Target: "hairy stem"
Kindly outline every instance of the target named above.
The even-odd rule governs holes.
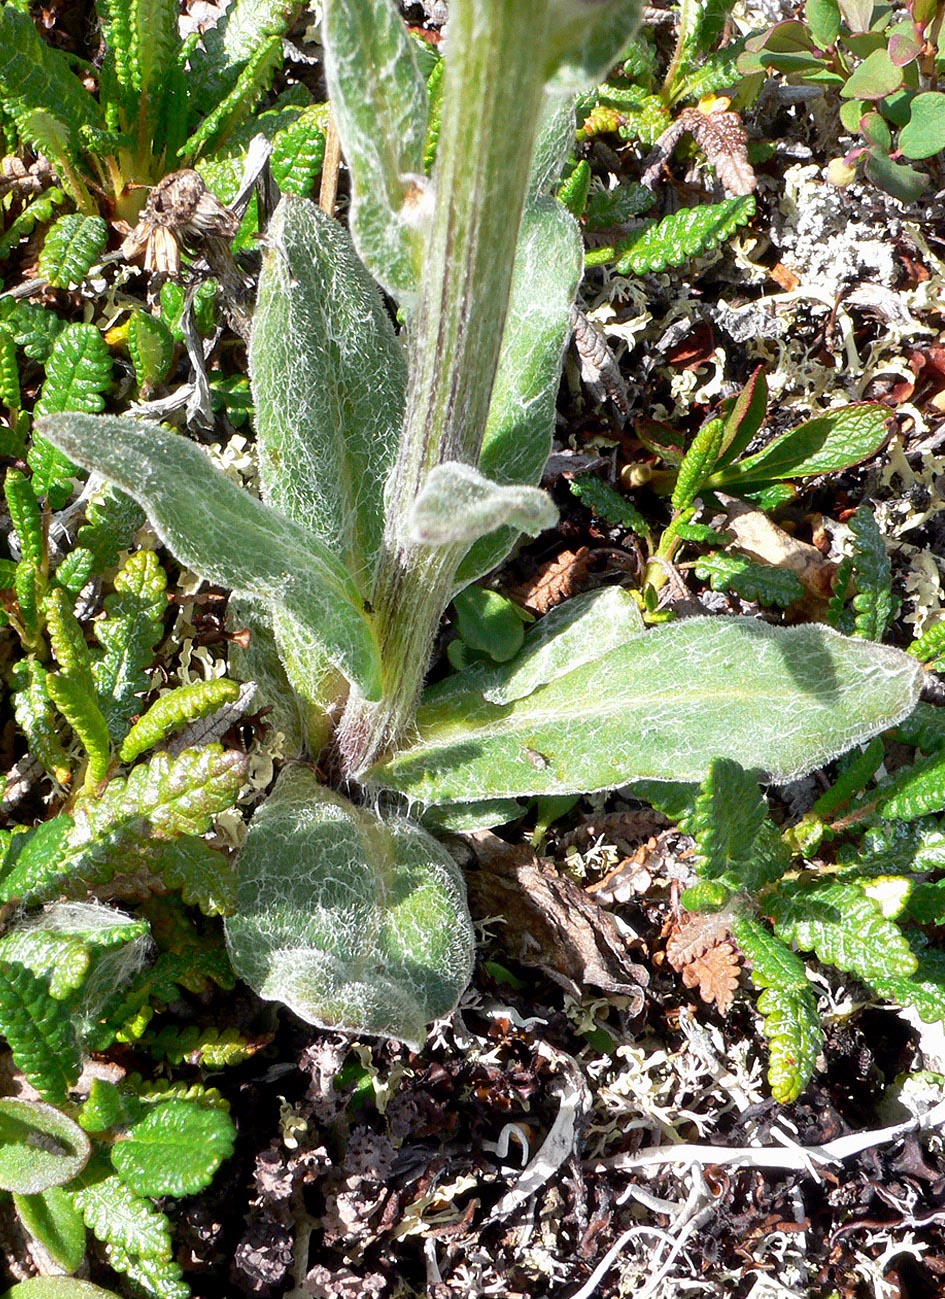
[[[339,728],[337,743],[342,771],[355,776],[402,733],[416,705],[438,624],[447,603],[465,546],[416,546],[406,542],[406,519],[430,468],[447,460],[478,464],[507,310],[516,245],[544,92],[549,0],[453,0],[450,13],[443,117],[435,175],[436,203],[411,345],[411,377],[400,454],[391,479],[386,530],[373,603],[387,680],[384,701],[374,706],[352,698]]]

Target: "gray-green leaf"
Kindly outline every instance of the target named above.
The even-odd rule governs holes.
[[[408,521],[408,540],[416,544],[445,545],[457,542],[471,542],[504,526],[510,526],[533,537],[556,523],[559,513],[547,493],[535,487],[498,485],[472,466],[448,461],[432,468],[414,503]]]
[[[641,779],[688,781],[702,779],[714,757],[732,757],[749,770],[766,771],[775,782],[790,781],[906,717],[918,701],[922,672],[899,650],[847,638],[817,624],[782,629],[748,619],[693,618],[638,635],[511,703],[496,703],[485,697],[480,676],[463,674],[431,693],[418,712],[418,738],[371,769],[368,778],[428,804],[603,790]],[[490,695],[515,678],[516,660],[490,672]]]
[[[426,831],[404,819],[385,822],[320,785],[310,769],[286,768],[272,795],[255,816],[240,860],[241,876],[237,913],[225,921],[233,968],[264,998],[282,1001],[306,1021],[328,1027],[392,1037],[417,1045],[424,1037],[427,1022],[452,1010],[471,973],[474,941],[460,872],[448,854]]]
[[[392,0],[328,0],[323,24],[326,72],[330,96],[352,181],[351,230],[358,252],[371,272],[392,296],[408,299],[416,293],[420,276],[427,218],[432,212],[432,196],[426,193],[428,184],[423,174],[428,112],[427,91],[404,23]]]
[[[306,199],[284,196],[269,226],[250,346],[250,366],[256,410],[262,497],[341,556],[365,596],[369,597],[383,526],[383,489],[396,453],[404,408],[407,374],[404,353],[379,294],[354,251],[347,231]]]
[[[79,464],[99,470],[134,498],[147,512],[161,538],[174,555],[203,578],[233,589],[236,593],[284,612],[320,644],[325,654],[371,699],[379,698],[381,687],[378,649],[357,588],[338,557],[318,537],[234,484],[187,438],[137,420],[65,413],[36,422],[41,433]]]

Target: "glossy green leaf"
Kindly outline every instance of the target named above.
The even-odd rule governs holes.
[[[884,47],[871,52],[848,78],[840,93],[843,98],[848,99],[879,100],[895,91],[901,86],[903,77],[902,70],[894,64],[888,52]]]
[[[456,628],[463,644],[475,651],[481,652],[496,662],[505,662],[514,657],[521,648],[524,637],[523,614],[514,604],[499,593],[485,588],[472,586],[458,594],[454,600]]]
[[[328,0],[323,21],[326,73],[330,97],[352,180],[351,231],[359,253],[367,268],[393,297],[410,299],[417,291],[432,200],[423,171],[428,114],[427,91],[407,29],[393,0],[371,0],[354,5],[345,0]]]
[[[29,1233],[46,1251],[57,1265],[67,1272],[74,1272],[81,1266],[85,1256],[86,1230],[81,1216],[75,1208],[70,1194],[57,1185],[35,1194],[13,1194],[14,1206],[21,1221]]]
[[[39,261],[39,272],[53,287],[73,289],[81,284],[101,255],[107,242],[108,228],[103,217],[72,213],[57,219],[47,235]]]
[[[78,1079],[81,1063],[75,1028],[68,1008],[52,998],[47,980],[37,977],[25,966],[10,962],[0,964],[0,1034],[5,1037],[16,1064],[44,1099],[56,1104],[62,1104]]]
[[[372,699],[380,694],[379,654],[359,593],[338,556],[314,535],[228,480],[191,441],[156,426],[126,418],[95,418],[67,413],[39,421],[42,434],[74,460],[102,472],[143,506],[163,541],[177,558],[201,576],[284,613],[328,655]]]
[[[763,990],[758,997],[758,1008],[764,1019],[764,1032],[769,1042],[770,1055],[768,1077],[774,1099],[785,1105],[796,1100],[812,1077],[819,1052],[823,1044],[823,1031],[815,995],[811,989],[771,987]]]
[[[0,1188],[20,1194],[35,1195],[50,1187],[63,1185],[73,1179],[84,1167],[90,1155],[91,1147],[88,1137],[72,1119],[50,1104],[0,1097]]]
[[[143,1196],[192,1195],[205,1188],[221,1163],[232,1154],[235,1135],[233,1122],[224,1110],[206,1107],[180,1099],[171,1099],[156,1105],[140,1120],[129,1127],[124,1138],[112,1147],[111,1160],[122,1179],[135,1193]]]
[[[774,439],[760,451],[718,471],[708,478],[706,487],[744,490],[748,484],[756,485],[787,478],[804,477],[839,471],[865,460],[877,452],[888,436],[889,409],[879,404],[863,403],[841,407],[803,423]]]
[[[369,779],[429,804],[607,789],[640,779],[682,781],[703,779],[713,757],[729,757],[782,783],[796,778],[907,716],[917,702],[922,670],[901,651],[849,639],[817,625],[778,628],[748,619],[696,618],[656,628],[578,666],[510,704],[503,688],[514,687],[517,662],[490,671],[486,685],[475,668],[430,691],[418,714],[418,738],[371,769]]]
[[[899,928],[884,917],[878,904],[854,884],[828,879],[811,882],[784,882],[766,904],[779,936],[806,951],[814,951],[820,959],[867,981],[881,977],[909,976],[916,969],[916,959]]]
[[[841,23],[841,12],[836,0],[806,0],[805,13],[810,33],[817,46],[822,49],[827,49],[833,45],[840,31]]]
[[[128,322],[127,345],[139,387],[147,390],[167,378],[173,358],[175,345],[172,333],[161,319],[143,311],[134,310]]]
[[[235,970],[261,997],[282,1001],[309,1023],[421,1043],[428,1022],[451,1011],[471,974],[474,936],[466,907],[462,877],[449,855],[426,831],[404,819],[385,822],[320,785],[311,770],[297,767],[285,769],[273,793],[256,814],[240,859],[241,878],[237,912],[226,920],[227,941]]]
[[[945,92],[930,91],[918,95],[912,100],[910,119],[898,137],[898,147],[905,156],[912,159],[926,159],[945,150]]]
[[[406,392],[406,361],[379,293],[361,264],[343,227],[307,200],[284,197],[270,223],[250,346],[250,360],[260,452],[260,474],[264,499],[312,534],[342,560],[365,596],[370,594],[383,526],[383,491],[397,448]]]

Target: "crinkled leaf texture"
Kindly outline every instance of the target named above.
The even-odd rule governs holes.
[[[347,231],[306,199],[284,196],[269,225],[250,347],[250,365],[256,410],[263,498],[342,557],[364,596],[370,598],[384,520],[383,491],[398,446],[407,381],[405,356],[377,289],[355,253]]]
[[[72,1180],[82,1169],[88,1160],[91,1149],[88,1137],[75,1122],[50,1104],[3,1097],[0,1101],[0,1185],[4,1190],[24,1194],[36,1194],[53,1186],[62,1185]]]
[[[177,558],[204,578],[274,609],[288,633],[313,642],[370,700],[381,696],[379,652],[359,592],[339,557],[312,533],[235,485],[187,438],[135,419],[63,413],[37,422],[39,431],[78,464],[97,470],[127,492],[145,509],[163,542]]]
[[[309,1023],[421,1043],[428,1022],[451,1011],[471,976],[474,942],[461,873],[444,848],[425,831],[405,819],[384,821],[321,785],[307,767],[286,768],[269,799],[255,815],[240,861],[241,880],[236,914],[226,920],[227,941],[235,970],[263,998],[282,1001]]]
[[[641,779],[687,781],[703,779],[713,758],[728,757],[781,783],[795,779],[906,717],[918,701],[922,675],[908,655],[894,649],[848,638],[816,624],[781,629],[751,619],[691,618],[599,647],[587,636],[585,663],[559,663],[531,693],[513,698],[518,659],[484,674],[474,667],[429,690],[417,714],[418,737],[367,772],[368,781],[396,789],[426,804],[603,790]],[[557,658],[554,634],[541,647],[539,662]],[[569,636],[581,642],[581,619],[568,627]],[[525,637],[526,657],[535,631]]]
[[[111,1154],[112,1163],[124,1181],[136,1194],[144,1196],[193,1195],[207,1186],[220,1163],[232,1154],[235,1132],[233,1122],[225,1111],[176,1098],[172,1098],[154,1106],[141,1120],[131,1125],[124,1139],[114,1145]]]

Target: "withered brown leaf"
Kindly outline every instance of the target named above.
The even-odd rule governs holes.
[[[724,942],[712,947],[682,968],[683,981],[687,987],[697,988],[700,996],[707,1003],[715,1003],[721,1013],[726,1013],[731,1004],[738,984],[740,970],[739,959],[731,942]]]
[[[590,560],[590,550],[583,545],[577,551],[565,550],[539,570],[535,577],[507,589],[507,594],[535,614],[542,615],[562,602],[583,590],[586,584]]]
[[[666,131],[659,137],[649,158],[642,179],[643,184],[652,189],[658,184],[664,164],[683,135],[690,134],[705,154],[727,194],[733,197],[751,194],[757,186],[757,179],[747,156],[747,136],[738,113],[728,111],[704,112],[697,108],[688,108],[683,110]]]
[[[525,965],[539,968],[577,997],[583,984],[631,997],[630,1014],[640,1013],[648,977],[647,970],[632,960],[630,949],[613,916],[590,898],[576,883],[561,875],[527,845],[510,845],[488,831],[465,836],[480,869],[467,872],[470,903],[474,916],[503,916],[500,942],[511,957]]]

